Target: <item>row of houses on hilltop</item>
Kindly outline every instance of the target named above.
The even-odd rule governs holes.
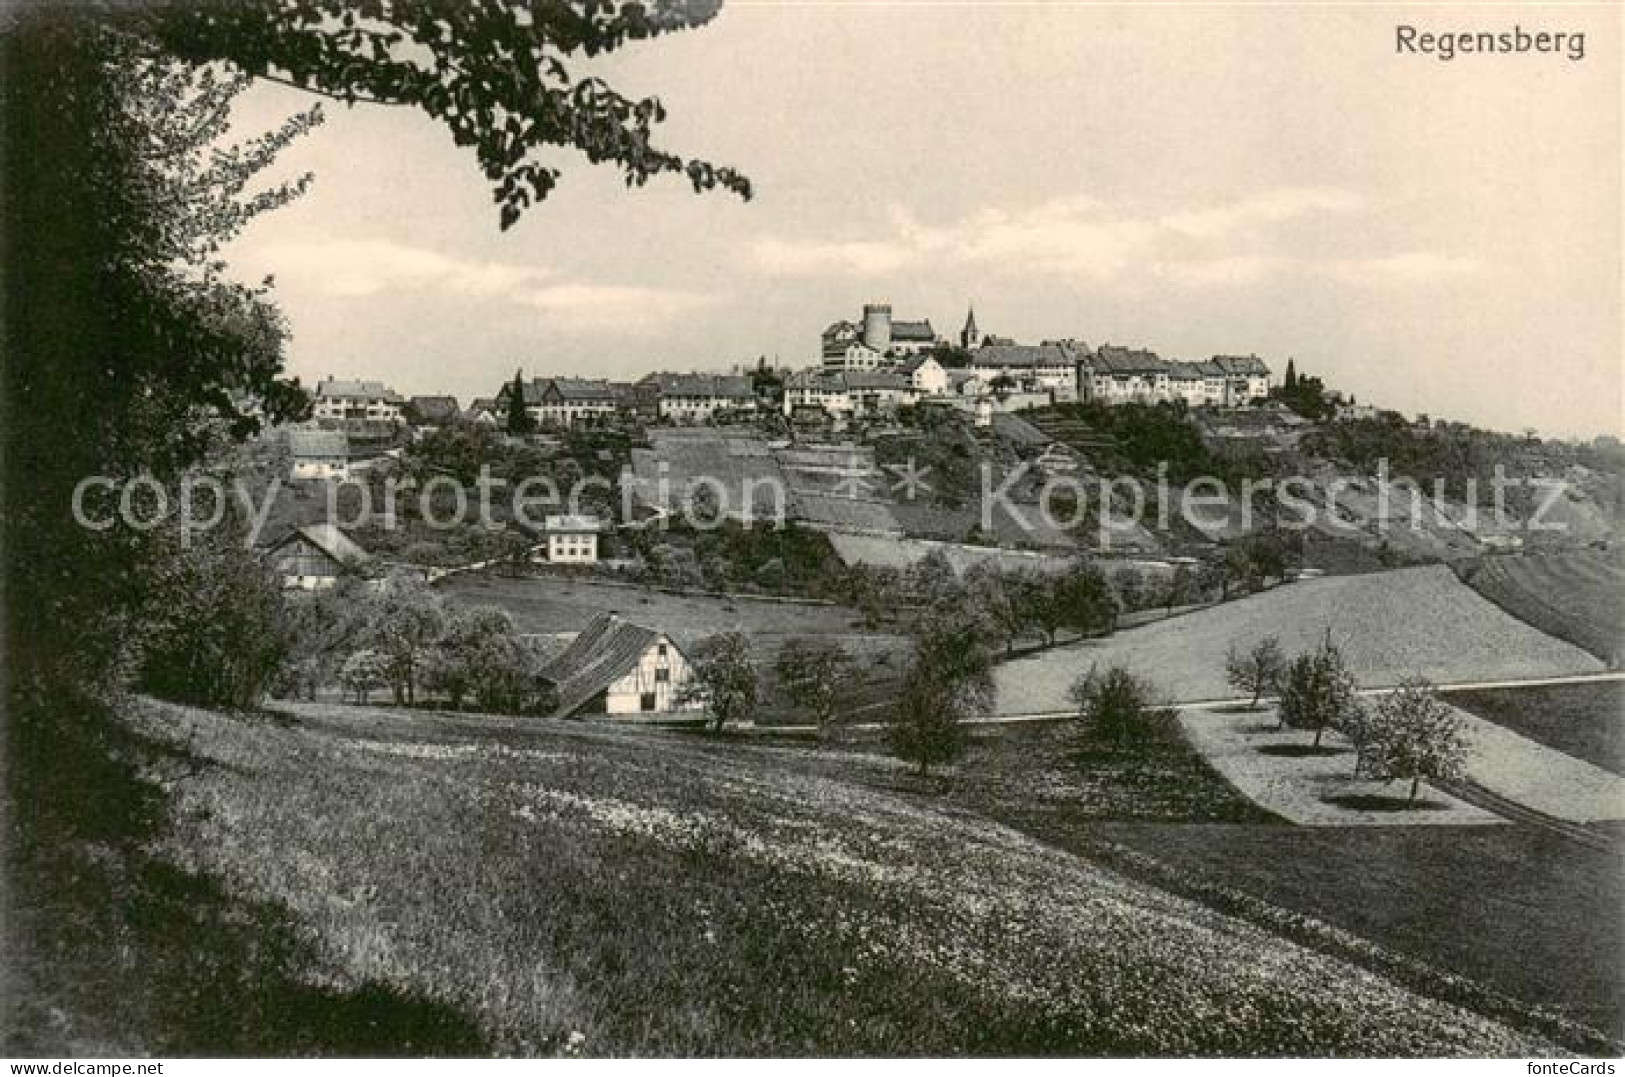
[[[874,416],[931,399],[978,411],[994,400],[998,411],[1031,404],[1079,400],[1106,403],[1181,401],[1192,407],[1238,408],[1269,395],[1271,370],[1258,356],[1216,355],[1203,360],[1166,359],[1149,350],[1063,339],[1026,344],[981,331],[972,308],[955,343],[940,336],[928,320],[897,319],[888,304],[872,303],[863,307],[861,320],[836,320],[821,333],[819,363],[776,380],[733,374],[656,372],[631,382],[568,376],[517,377],[461,412],[452,396],[403,397],[379,381],[324,379],[316,389],[316,420],[323,425],[398,423],[430,427],[461,418],[500,427],[507,424],[515,386],[531,419],[542,428],[601,426],[625,417],[647,423],[702,424],[772,409],[791,415]]]
[[[861,322],[837,321],[823,330],[820,367],[798,375],[784,407],[820,405],[861,414],[868,402],[939,396],[975,397],[1003,393],[1043,394],[1056,401],[1081,400],[1106,403],[1180,401],[1194,407],[1237,407],[1269,395],[1270,369],[1258,356],[1218,356],[1198,361],[1167,360],[1150,351],[1110,345],[1092,348],[1081,340],[1067,339],[1028,344],[982,332],[971,308],[956,343],[936,335],[928,321],[895,321],[886,304],[867,304]]]
[[[704,423],[725,415],[756,411],[759,402],[752,380],[745,375],[657,372],[632,383],[570,377],[515,378],[521,388],[526,412],[539,425],[562,428],[601,425],[618,416],[681,424]],[[514,383],[505,383],[493,397],[474,400],[465,416],[476,422],[499,426],[507,423]]]

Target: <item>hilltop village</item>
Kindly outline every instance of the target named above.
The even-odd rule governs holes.
[[[1075,338],[1028,344],[980,331],[973,308],[955,339],[940,336],[929,321],[896,319],[889,304],[865,304],[860,321],[836,320],[820,334],[819,362],[804,369],[770,368],[764,359],[753,368],[717,373],[652,373],[634,382],[518,372],[513,380],[460,409],[453,396],[403,396],[381,381],[325,378],[315,387],[315,419],[437,424],[458,416],[473,422],[506,428],[516,391],[536,428],[556,430],[610,425],[625,420],[681,425],[739,421],[776,412],[800,425],[894,416],[900,408],[923,404],[958,409],[987,427],[991,415],[1068,402],[1152,403],[1181,401],[1193,408],[1238,408],[1267,399],[1272,382],[1269,365],[1256,356],[1216,355],[1201,361],[1168,360],[1148,350],[1106,344],[1094,348]]]
[[[1092,557],[1133,560],[1164,570],[1221,557],[1227,546],[1269,535],[1300,571],[1337,571],[1461,558],[1551,540],[1515,526],[1517,515],[1477,513],[1490,503],[1494,463],[1527,480],[1565,484],[1563,542],[1605,541],[1613,495],[1581,447],[1477,431],[1463,424],[1385,411],[1344,395],[1286,359],[1281,375],[1255,354],[1169,360],[1148,349],[1067,339],[1024,343],[981,330],[974,309],[951,340],[925,319],[898,318],[887,303],[869,303],[857,319],[833,321],[817,336],[818,360],[797,370],[761,361],[714,373],[655,372],[631,382],[524,371],[465,404],[448,395],[404,396],[382,381],[324,378],[316,385],[310,418],[262,438],[294,487],[275,519],[283,525],[328,524],[358,553],[432,574],[523,554],[535,562],[650,572],[650,522],[671,523],[702,495],[718,515],[748,528],[766,518],[817,533],[843,562],[904,568],[937,546],[959,560]],[[391,475],[452,476],[471,484],[483,466],[510,483],[541,475],[560,487],[585,485],[585,503],[561,501],[544,519],[498,514],[480,526],[428,527],[409,510],[390,527],[328,519],[312,484],[381,481]],[[1202,476],[1226,486],[1201,512],[1154,520],[1130,518],[1118,492],[1058,514],[1044,486],[1192,480]],[[1310,526],[1285,534],[1275,498],[1242,495],[1239,485],[1294,474],[1327,510]],[[1424,501],[1386,506],[1377,487],[1383,465],[1443,483]],[[663,571],[680,572],[692,542],[667,536]],[[714,569],[711,584],[753,588],[759,581]],[[1509,503],[1528,517],[1533,493],[1524,488]],[[290,583],[313,587],[320,573],[288,571]]]

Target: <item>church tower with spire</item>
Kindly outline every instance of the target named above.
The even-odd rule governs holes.
[[[960,335],[961,346],[968,351],[978,349],[981,345],[983,337],[977,326],[973,305],[970,305],[964,327]]]

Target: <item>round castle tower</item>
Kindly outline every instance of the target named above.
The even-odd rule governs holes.
[[[890,348],[892,339],[892,307],[888,304],[866,304],[863,309],[863,342],[865,346],[877,352],[884,353]]]

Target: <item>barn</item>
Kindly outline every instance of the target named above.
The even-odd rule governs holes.
[[[297,528],[267,550],[268,560],[288,588],[304,590],[320,590],[332,587],[342,575],[359,570],[371,560],[369,554],[336,526],[324,522]]]
[[[599,714],[622,717],[671,715],[703,709],[699,703],[681,701],[681,690],[690,680],[690,664],[680,649],[665,633],[625,621],[612,613],[598,613],[567,649],[544,668],[541,675],[553,685],[558,694],[557,713],[564,716]]]

